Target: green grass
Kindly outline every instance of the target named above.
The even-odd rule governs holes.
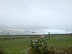
[[[29,42],[26,41],[30,41],[32,39],[37,39],[35,38],[31,38],[27,39],[25,38],[23,39],[16,39],[4,40],[0,40],[0,45],[4,48],[2,49],[12,51],[13,54],[21,54],[19,53],[23,50],[27,50],[28,47],[26,46],[29,46]],[[48,44],[54,46],[58,49],[65,48],[69,46],[70,44],[72,47],[72,36],[62,36],[64,37],[60,36],[62,37],[58,36],[60,37],[51,37],[50,39],[46,38],[48,39]]]
[[[3,47],[5,50],[9,50],[13,52],[18,54],[19,53],[23,50],[27,48],[27,44],[28,46],[29,44],[27,41],[26,43],[27,39],[15,39],[13,40],[8,40],[0,41],[0,43]]]
[[[71,45],[72,47],[72,37],[54,37],[48,40],[49,45],[55,46],[55,47],[59,49],[62,48],[66,48],[66,47]]]

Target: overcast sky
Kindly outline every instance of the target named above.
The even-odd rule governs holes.
[[[0,0],[0,24],[3,25],[36,25],[50,27],[56,27],[54,28],[60,27],[64,27],[62,28],[67,27],[65,28],[70,27],[71,29],[72,25],[72,0]]]

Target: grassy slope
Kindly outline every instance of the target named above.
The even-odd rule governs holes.
[[[34,38],[26,39],[25,37],[24,39],[11,39],[11,40],[2,40],[2,41],[0,41],[0,44],[1,44],[5,50],[9,50],[13,52],[13,54],[20,54],[20,53],[22,50],[26,50],[27,49],[27,47],[29,45],[29,42],[26,41],[30,41],[30,39],[34,39]],[[68,36],[62,37],[62,36],[61,37],[59,36],[59,37],[52,37],[52,38],[48,39],[48,43],[49,45],[52,45],[58,48],[59,50],[61,47],[64,48],[67,47],[68,45],[71,45],[72,46],[72,36],[69,36],[69,37]],[[35,39],[36,39],[36,38]]]

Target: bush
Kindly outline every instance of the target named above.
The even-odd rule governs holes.
[[[0,46],[0,54],[5,54],[3,48],[2,50],[2,46]]]
[[[65,49],[59,50],[58,50],[52,46],[47,44],[47,39],[45,38],[41,38],[36,40],[31,40],[30,43],[30,48],[28,50],[26,54],[72,54],[72,47],[71,46]]]
[[[35,40],[31,40],[30,45],[31,46],[29,50],[29,53],[32,54],[49,54],[47,53],[52,54],[54,53],[54,47],[51,46],[47,44],[47,39],[43,38],[42,38]]]

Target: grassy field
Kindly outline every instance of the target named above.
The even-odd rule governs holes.
[[[3,38],[7,38],[20,37],[26,37],[24,36],[12,36],[14,37],[6,36],[8,37],[4,36],[2,37],[1,35],[0,38],[1,39],[3,40],[0,40],[0,44],[3,48],[3,49],[7,51],[11,51],[12,53],[13,54],[21,54],[19,53],[23,50],[27,50],[29,48],[26,46],[30,46],[29,45],[30,40],[34,39],[38,39],[40,37],[36,38],[24,38],[20,39],[22,38],[18,39],[20,38],[16,39],[10,39],[6,40],[8,39],[4,40]],[[58,35],[60,36],[53,37],[52,36],[49,40],[47,36],[46,39],[48,40],[48,44],[53,46],[57,48],[58,49],[67,48],[65,47],[72,46],[72,36],[70,35],[69,37],[68,35],[64,36],[60,35],[62,36]],[[30,36],[29,35],[29,37],[30,37]]]

